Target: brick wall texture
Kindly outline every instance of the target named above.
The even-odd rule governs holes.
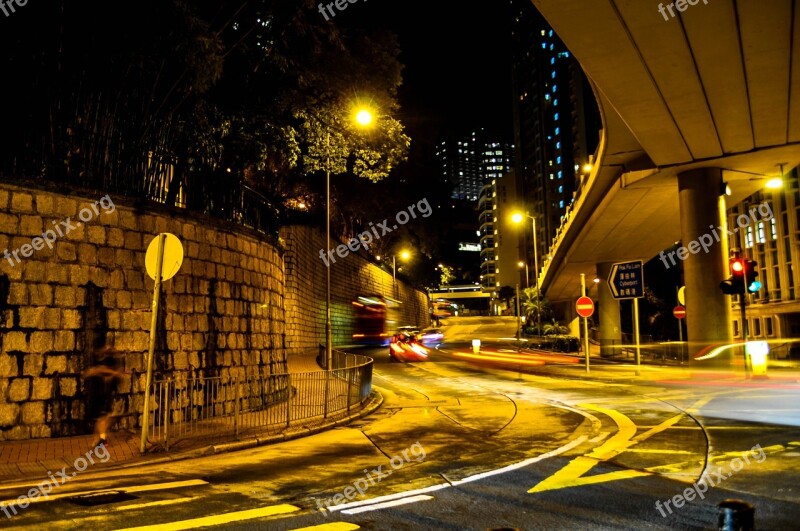
[[[87,394],[82,372],[92,365],[96,348],[110,343],[123,353],[121,369],[130,374],[120,380],[114,406],[123,428],[139,428],[144,392],[154,283],[145,270],[145,253],[150,242],[161,232],[174,233],[182,242],[184,257],[178,274],[162,283],[153,379],[277,374],[287,372],[286,356],[314,352],[325,340],[325,266],[318,254],[324,246],[324,232],[295,225],[281,230],[282,243],[232,224],[152,206],[134,208],[126,199],[66,193],[0,183],[0,436],[0,441],[91,433],[92,427],[85,415]],[[358,294],[380,294],[400,300],[403,324],[426,325],[429,319],[427,296],[399,281],[393,285],[392,275],[355,253],[332,265],[332,306],[334,345],[351,344],[352,324],[351,302]]]
[[[173,212],[132,208],[110,198],[67,195],[0,184],[0,301],[0,440],[46,437],[92,432],[84,417],[86,394],[81,372],[91,365],[97,345],[111,344],[124,353],[122,369],[130,373],[119,383],[115,409],[124,413],[119,423],[131,429],[139,425],[143,398],[154,283],[144,269],[146,247],[159,232],[171,232],[182,241],[184,257],[178,274],[163,282],[156,353],[154,360],[154,378],[282,373],[286,371],[283,262],[277,243],[233,226],[204,218],[177,215]],[[41,234],[51,228],[50,241],[45,241]]]
[[[290,226],[282,229],[280,234],[285,250],[284,254],[286,286],[285,306],[286,310],[287,349],[289,354],[312,351],[325,343],[326,265],[320,257],[320,250],[325,249],[326,242],[324,233],[307,226]],[[360,295],[382,295],[400,301],[400,325],[428,326],[430,320],[428,299],[426,294],[408,285],[400,279],[393,283],[392,272],[387,272],[362,256],[363,249],[342,258],[334,254],[336,262],[330,264],[331,278],[331,312],[333,345],[352,345],[353,321],[352,302]],[[342,242],[332,239],[331,247],[336,247]]]

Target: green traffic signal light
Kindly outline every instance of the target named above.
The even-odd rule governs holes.
[[[748,292],[754,293],[761,289],[762,285],[759,281],[755,280],[759,275],[757,268],[758,263],[753,260],[745,260],[744,265],[744,275],[747,282],[748,283],[747,288]]]

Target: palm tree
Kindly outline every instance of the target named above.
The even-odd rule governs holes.
[[[549,316],[551,308],[548,300],[542,295],[537,287],[524,288],[521,298],[522,307],[528,322],[541,322],[547,316]]]

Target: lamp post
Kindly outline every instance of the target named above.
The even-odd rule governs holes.
[[[393,283],[396,282],[396,262],[397,254],[392,254],[393,274]],[[410,251],[404,250],[399,253],[400,258],[404,261],[407,261],[410,257]]]
[[[534,254],[535,279],[537,291],[537,327],[538,335],[541,335],[541,293],[539,285],[538,250],[536,228],[536,218],[528,214],[516,213],[512,215],[512,222],[519,223],[523,221],[524,217],[531,219],[532,223],[533,248]]]
[[[526,289],[529,288],[529,271],[527,262],[521,261],[520,260],[517,264],[519,268],[525,268],[525,285]]]
[[[326,274],[326,321],[325,325],[326,345],[326,370],[332,370],[332,331],[331,308],[331,264],[328,264]],[[331,216],[330,183],[331,166],[330,143],[330,126],[326,131],[326,225],[326,249],[330,249],[330,220]],[[355,115],[355,120],[361,127],[367,127],[372,123],[373,117],[371,112],[365,109],[361,109]]]

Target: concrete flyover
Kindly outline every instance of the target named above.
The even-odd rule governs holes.
[[[735,204],[765,186],[765,176],[777,176],[781,163],[786,171],[800,162],[800,3],[790,0],[685,0],[664,4],[647,0],[532,0],[577,59],[593,85],[604,125],[593,172],[578,187],[578,194],[543,267],[539,281],[550,300],[573,301],[579,294],[579,275],[584,272],[590,279],[612,261],[648,260],[680,239],[684,245],[710,231],[709,225],[725,225],[725,204]],[[702,343],[731,340],[730,303],[709,278],[726,278],[728,251],[724,238],[707,253],[690,254],[683,264],[687,290],[687,306],[704,309],[687,315],[688,340]],[[723,182],[730,184],[732,196],[718,195]],[[601,289],[601,302],[614,303]]]

